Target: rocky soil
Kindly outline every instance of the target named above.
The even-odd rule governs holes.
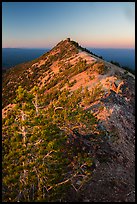
[[[83,202],[135,202],[135,93],[134,80],[129,76],[126,78],[124,78],[124,84],[121,88],[121,94],[117,94],[112,90],[108,96],[103,98],[97,103],[87,108],[95,113],[98,113],[97,116],[100,120],[100,128],[104,129],[107,133],[106,137],[104,141],[100,147],[95,153],[95,161],[96,161],[91,180],[78,192],[76,193],[72,189],[74,196],[74,201],[78,202],[82,201]],[[98,111],[101,105],[103,105],[103,110]]]

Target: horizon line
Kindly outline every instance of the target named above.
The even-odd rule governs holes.
[[[54,47],[2,47],[2,49],[51,49]],[[130,47],[132,48],[126,47],[93,47],[87,46],[83,48],[99,49],[135,49],[135,47]]]

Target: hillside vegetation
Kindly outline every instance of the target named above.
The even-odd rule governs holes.
[[[2,104],[3,108],[2,113],[2,196],[3,202],[61,202],[86,201],[90,202],[106,201],[110,202],[125,201],[134,201],[134,119],[134,100],[135,94],[134,90],[135,80],[135,76],[131,73],[94,55],[85,48],[83,48],[77,43],[68,38],[59,43],[50,51],[38,58],[30,62],[18,65],[3,73],[2,92]]]

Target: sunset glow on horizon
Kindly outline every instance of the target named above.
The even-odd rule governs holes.
[[[135,2],[2,2],[2,47],[13,48],[50,48],[54,47],[57,43],[69,37],[73,40],[78,42],[81,46],[85,47],[106,48],[128,48],[135,49]]]

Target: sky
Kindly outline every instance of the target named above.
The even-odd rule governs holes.
[[[82,47],[105,48],[135,48],[135,2],[2,2],[2,48],[50,48],[54,47],[57,43],[69,37],[73,40],[79,43]]]

